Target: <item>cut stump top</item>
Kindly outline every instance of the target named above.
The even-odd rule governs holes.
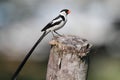
[[[92,46],[92,44],[91,44],[85,39],[81,38],[77,36],[69,35],[65,35],[67,36],[61,36],[57,37],[59,36],[53,38],[53,40],[49,42],[50,44],[51,45],[57,47],[58,47],[58,49],[66,53],[67,51],[67,53],[71,53],[76,54],[77,52],[77,56],[78,54],[81,58],[82,57],[86,56],[89,52]]]

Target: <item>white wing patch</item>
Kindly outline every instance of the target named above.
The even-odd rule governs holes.
[[[62,20],[62,18],[58,18],[60,19],[53,20],[52,24],[53,24]]]

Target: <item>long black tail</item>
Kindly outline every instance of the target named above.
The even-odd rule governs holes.
[[[40,37],[31,49],[25,57],[24,59],[18,67],[16,71],[12,77],[12,79],[10,80],[16,80],[17,76],[21,70],[28,59],[34,50],[41,41],[49,32],[47,32],[45,31],[42,35],[41,37],[40,35]]]

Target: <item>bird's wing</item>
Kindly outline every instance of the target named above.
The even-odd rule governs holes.
[[[61,17],[59,16],[58,16],[55,18],[44,27],[41,31],[45,31],[50,28],[61,23],[62,21]]]
[[[56,20],[60,18],[60,15],[57,16],[57,17],[52,20]]]

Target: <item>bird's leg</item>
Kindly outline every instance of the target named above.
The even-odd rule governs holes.
[[[53,32],[52,30],[51,32],[53,36],[54,38],[55,36]]]
[[[55,31],[54,31],[57,35],[62,36],[62,35]]]

